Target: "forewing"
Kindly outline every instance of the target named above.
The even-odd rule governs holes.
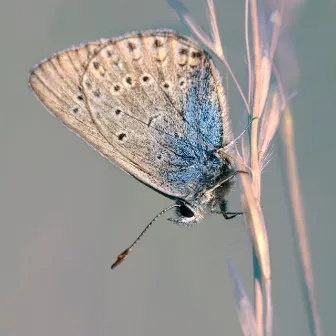
[[[224,98],[217,72],[208,56],[194,42],[167,31],[138,33],[111,40],[103,40],[83,46],[64,51],[43,62],[32,70],[29,81],[32,88],[42,103],[66,125],[85,140],[107,158],[144,183],[161,192],[170,196],[183,198],[195,190],[200,176],[204,175],[202,161],[206,149],[220,146],[225,139],[225,134],[230,135]],[[210,102],[205,96],[212,97]]]

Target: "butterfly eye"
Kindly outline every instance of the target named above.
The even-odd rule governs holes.
[[[181,204],[180,209],[179,207],[179,211],[181,215],[181,216],[190,218],[194,217],[194,212],[188,207],[184,204]]]

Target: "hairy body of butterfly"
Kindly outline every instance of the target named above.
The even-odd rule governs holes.
[[[218,206],[225,211],[225,198],[231,188],[235,173],[232,160],[223,153],[229,154],[233,138],[223,89],[218,72],[210,56],[193,41],[168,30],[160,30],[130,34],[109,40],[102,40],[63,51],[42,62],[31,71],[28,82],[41,102],[68,127],[93,147],[102,155],[138,180],[164,195],[175,200],[180,205],[177,209],[178,217],[172,220],[179,225],[190,225],[200,220],[204,214]]]

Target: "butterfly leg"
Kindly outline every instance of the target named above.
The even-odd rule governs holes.
[[[221,212],[226,220],[231,219],[232,219],[243,214],[243,212]]]
[[[218,206],[220,207],[220,211],[217,211],[213,210],[212,213],[222,214],[226,220],[231,219],[232,219],[238,216],[243,215],[243,212],[228,212],[227,209],[227,203],[229,203],[225,200]]]

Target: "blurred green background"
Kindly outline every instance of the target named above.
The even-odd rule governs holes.
[[[33,65],[55,52],[83,42],[120,35],[130,31],[160,28],[169,28],[188,34],[164,0],[82,0],[13,0],[0,3],[0,34],[1,38],[0,81],[1,119],[0,125],[1,181],[0,203],[1,225],[0,248],[1,279],[0,296],[0,334],[4,336],[77,335],[241,335],[226,258],[231,257],[251,298],[253,292],[250,242],[241,217],[228,222],[218,215],[207,216],[203,223],[192,229],[178,229],[163,218],[156,223],[125,263],[114,271],[109,270],[111,262],[139,233],[154,216],[171,202],[128,176],[104,159],[47,113],[27,86],[28,72]],[[334,316],[335,290],[336,230],[334,221],[335,183],[334,173],[335,155],[336,93],[335,0],[309,1],[299,12],[291,30],[301,74],[297,88],[298,94],[292,103],[296,130],[296,147],[306,211],[318,301],[325,335],[335,335]],[[300,284],[289,205],[280,142],[276,137],[274,157],[263,177],[262,202],[270,239],[273,275],[274,335],[309,335]],[[215,2],[223,44],[231,65],[242,83],[245,79],[243,27],[244,3],[232,0],[219,1]],[[236,135],[242,128],[242,104],[231,82],[229,89],[229,101]],[[207,29],[204,0],[190,0],[185,3],[199,23]],[[240,210],[238,191],[231,196],[230,209]]]

